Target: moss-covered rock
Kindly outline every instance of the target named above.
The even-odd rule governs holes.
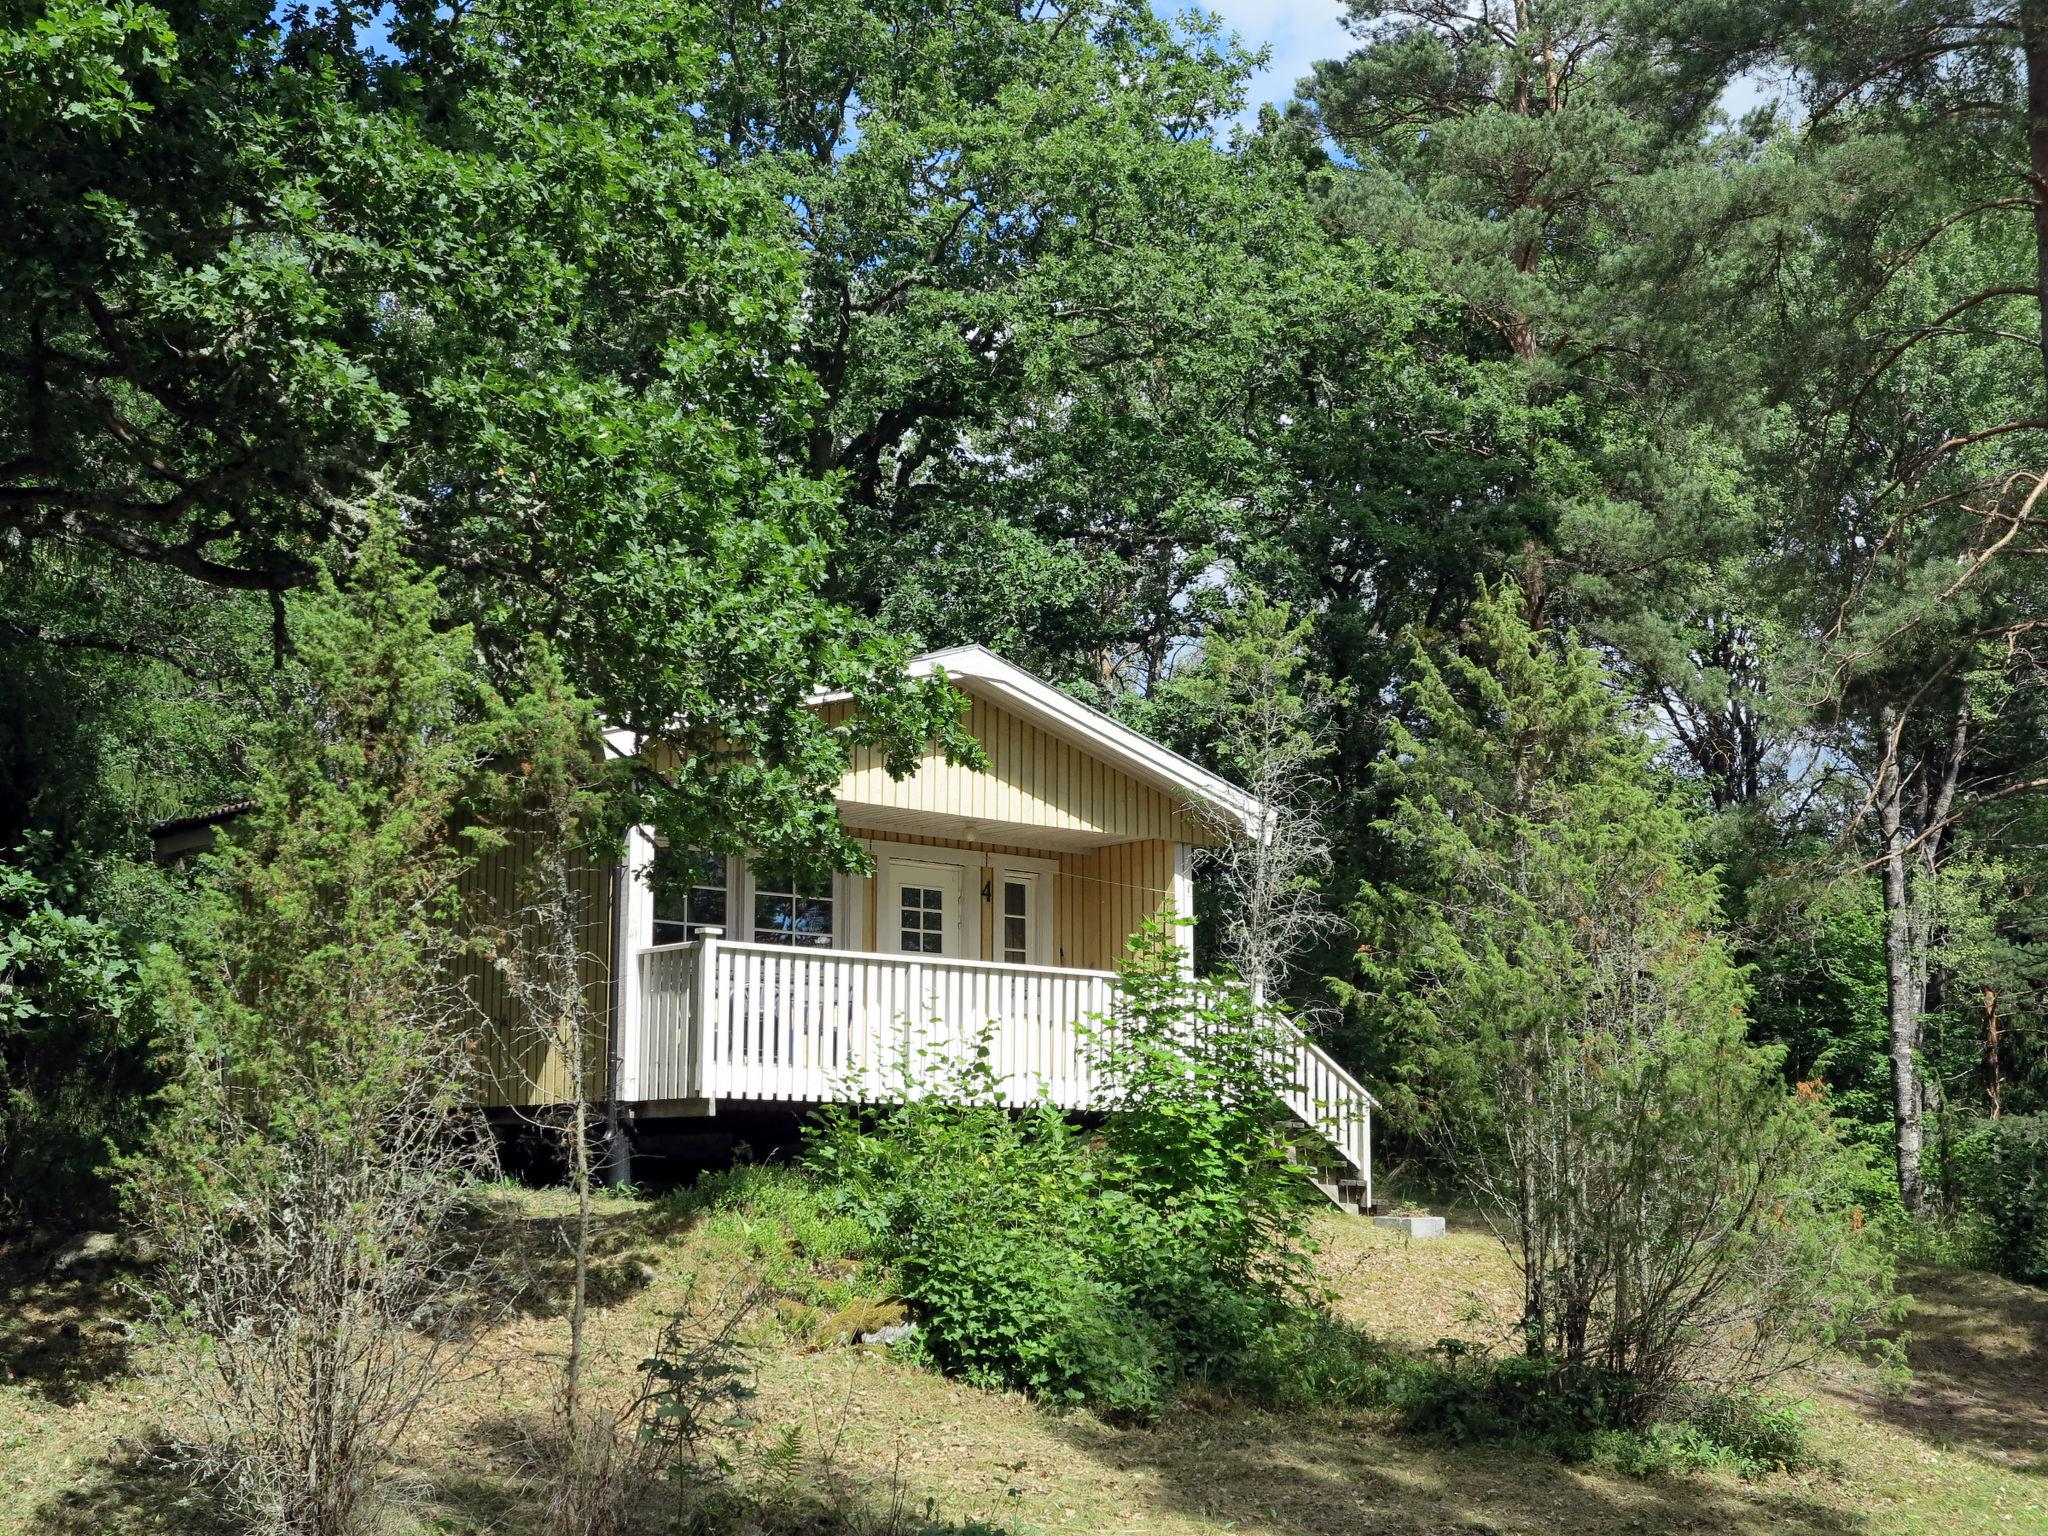
[[[845,1305],[829,1316],[813,1330],[811,1342],[815,1348],[830,1348],[852,1344],[865,1334],[876,1332],[903,1322],[906,1318],[906,1309],[900,1302],[875,1298],[859,1298]]]

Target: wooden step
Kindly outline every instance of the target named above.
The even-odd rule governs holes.
[[[1367,1215],[1367,1185],[1334,1150],[1317,1130],[1300,1119],[1290,1116],[1276,1127],[1286,1158],[1291,1165],[1302,1170],[1314,1186],[1338,1209],[1352,1215]]]
[[[1363,1202],[1363,1186],[1352,1181],[1328,1180],[1312,1176],[1310,1182],[1338,1209],[1348,1215],[1361,1216],[1366,1214]]]

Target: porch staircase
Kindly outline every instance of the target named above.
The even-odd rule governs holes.
[[[1336,1154],[1322,1133],[1290,1114],[1277,1129],[1287,1159],[1330,1204],[1347,1215],[1370,1215],[1373,1203],[1371,1181]]]
[[[1278,1130],[1288,1158],[1334,1206],[1350,1215],[1370,1215],[1374,1205],[1371,1153],[1371,1120],[1378,1101],[1324,1049],[1291,1027],[1281,1048],[1290,1056],[1279,1064],[1288,1087],[1282,1094],[1288,1114]]]

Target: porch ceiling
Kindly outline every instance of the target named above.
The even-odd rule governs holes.
[[[1037,825],[873,805],[869,803],[842,799],[836,801],[842,823],[853,830],[914,835],[1027,849],[1081,852],[1131,840],[1127,837],[1084,828],[1055,829]]]

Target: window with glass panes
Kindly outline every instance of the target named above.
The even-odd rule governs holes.
[[[764,869],[754,872],[752,939],[756,942],[812,947],[831,947],[834,929],[833,883],[829,875],[816,879],[801,878],[790,870]]]
[[[701,850],[657,847],[650,876],[654,914],[654,945],[693,941],[704,927],[715,927],[731,934],[728,921],[729,893],[729,861],[725,855]]]

